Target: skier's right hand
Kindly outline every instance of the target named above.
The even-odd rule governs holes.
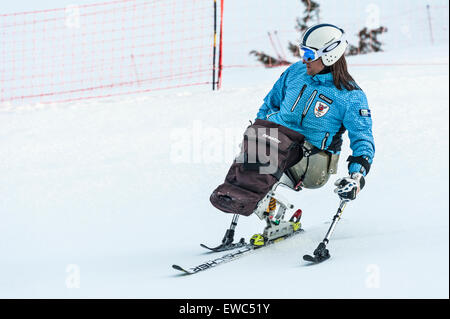
[[[333,191],[343,200],[354,200],[359,192],[364,186],[365,182],[364,177],[361,173],[353,173],[348,177],[339,179],[334,183],[337,188]]]

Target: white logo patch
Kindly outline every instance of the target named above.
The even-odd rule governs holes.
[[[279,144],[280,142],[281,144],[281,141],[274,137],[270,136],[266,134],[263,134],[262,136],[271,140],[274,141]]]
[[[329,111],[330,107],[326,104],[324,102],[318,101],[317,101],[314,108],[314,113],[316,117],[321,117],[323,116]]]

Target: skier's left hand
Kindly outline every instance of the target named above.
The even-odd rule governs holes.
[[[337,188],[333,191],[342,199],[347,200],[351,200],[355,199],[360,190],[364,187],[365,183],[364,176],[360,173],[353,173],[348,177],[339,179],[334,183]]]

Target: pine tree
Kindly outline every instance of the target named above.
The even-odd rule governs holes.
[[[311,0],[301,0],[301,1],[305,7],[304,13],[305,15],[302,19],[298,18],[296,19],[297,23],[296,30],[302,34],[312,23],[313,22],[318,23],[319,21],[319,4]]]
[[[381,47],[382,43],[377,39],[378,35],[383,34],[381,33],[387,32],[387,28],[382,26],[376,29],[368,30],[367,27],[363,28],[358,34],[359,40],[358,46],[349,45],[346,55],[350,55],[366,54],[372,52],[376,52],[383,51]]]
[[[273,67],[293,64],[290,62],[282,59],[278,59],[264,53],[265,52],[253,50],[249,53],[256,56],[258,61],[262,63],[267,67]]]

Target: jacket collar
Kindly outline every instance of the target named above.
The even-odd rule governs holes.
[[[331,71],[330,73],[320,74],[320,73],[313,76],[310,78],[315,82],[324,83],[329,82],[333,82],[333,77]]]

